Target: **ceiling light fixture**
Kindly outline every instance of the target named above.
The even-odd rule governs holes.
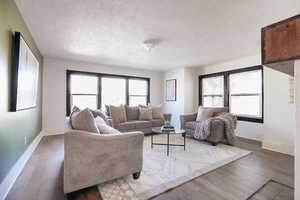
[[[144,50],[145,49],[148,51],[150,51],[160,43],[162,41],[158,38],[153,38],[151,39],[145,40],[143,43]]]

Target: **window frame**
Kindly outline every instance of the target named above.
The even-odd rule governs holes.
[[[234,74],[239,73],[252,71],[261,70],[261,74],[262,78],[261,85],[262,90],[261,93],[261,104],[262,102],[261,109],[261,117],[241,116],[237,116],[238,120],[240,121],[244,121],[260,123],[264,123],[264,72],[263,67],[262,65],[259,65],[255,66],[233,70],[214,73],[202,75],[201,74],[198,78],[199,95],[198,99],[199,101],[199,106],[203,105],[202,84],[202,79],[207,78],[220,76],[224,76],[224,107],[228,107],[230,110],[230,89],[229,80],[230,74]]]
[[[96,108],[98,105],[99,97],[98,99],[99,93],[99,78],[97,76],[89,74],[70,74],[69,78],[70,80],[70,92],[69,96],[70,100],[69,99],[70,103],[69,101],[70,108],[73,103],[72,100],[73,102],[73,96],[95,96],[96,98]],[[88,93],[90,94],[86,93],[72,93],[71,90],[71,75],[79,75],[92,77],[96,77],[98,78],[97,83],[97,92],[96,94]]]
[[[129,105],[129,80],[132,79],[144,80],[147,81],[147,104],[151,103],[150,102],[150,83],[151,79],[147,77],[130,76],[126,75],[111,74],[105,73],[88,72],[84,71],[68,70],[66,70],[66,116],[69,116],[71,112],[71,75],[87,75],[94,76],[98,77],[98,88],[97,105],[97,109],[101,109],[102,102],[102,83],[101,78],[105,77],[106,78],[122,78],[126,80],[125,82],[126,86],[126,105]]]
[[[201,105],[203,105],[203,97],[213,96],[213,97],[217,96],[218,97],[223,97],[223,102],[225,107],[225,78],[226,78],[224,74],[219,73],[215,73],[213,74],[203,75],[201,78],[201,89],[199,86],[200,91],[199,89],[199,94],[201,94]],[[203,82],[202,84],[203,79],[208,78],[220,77],[221,75],[223,78],[224,84],[223,82],[223,86],[224,92],[223,90],[223,95],[202,95],[202,88]],[[199,101],[199,106],[200,104],[200,99]],[[200,87],[200,84],[199,85]]]
[[[148,91],[147,94],[145,95],[130,95],[129,88],[130,82],[129,84],[130,80],[137,80],[148,81],[144,79],[138,78],[139,79],[135,78],[131,78],[126,82],[128,82],[127,87],[128,85],[128,93],[127,97],[128,97],[127,105],[130,105],[130,97],[146,97],[146,106],[149,102],[148,99]],[[148,90],[149,92],[149,87],[150,87],[149,83],[147,81],[147,92]]]

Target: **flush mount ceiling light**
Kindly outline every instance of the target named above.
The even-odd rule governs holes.
[[[144,50],[145,49],[148,51],[150,51],[160,43],[162,41],[158,38],[153,38],[151,39],[145,40],[143,43]]]

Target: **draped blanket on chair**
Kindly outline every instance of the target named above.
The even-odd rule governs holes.
[[[211,132],[212,121],[216,120],[222,123],[224,123],[225,129],[225,137],[228,144],[233,145],[234,145],[235,137],[235,132],[237,121],[237,120],[236,116],[230,113],[221,113],[216,116],[204,121],[199,122],[197,123],[195,131],[194,136],[195,139],[204,140],[210,136]]]

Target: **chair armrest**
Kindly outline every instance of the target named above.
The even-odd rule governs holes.
[[[180,115],[180,119],[181,129],[185,129],[185,123],[189,121],[196,121],[197,116],[197,112],[195,113]]]
[[[64,140],[65,157],[64,162],[64,189],[65,193],[71,192],[79,189],[107,181],[141,171],[143,163],[143,148],[144,134],[138,131],[119,134],[106,134],[104,135],[82,131],[72,130],[65,133]]]

